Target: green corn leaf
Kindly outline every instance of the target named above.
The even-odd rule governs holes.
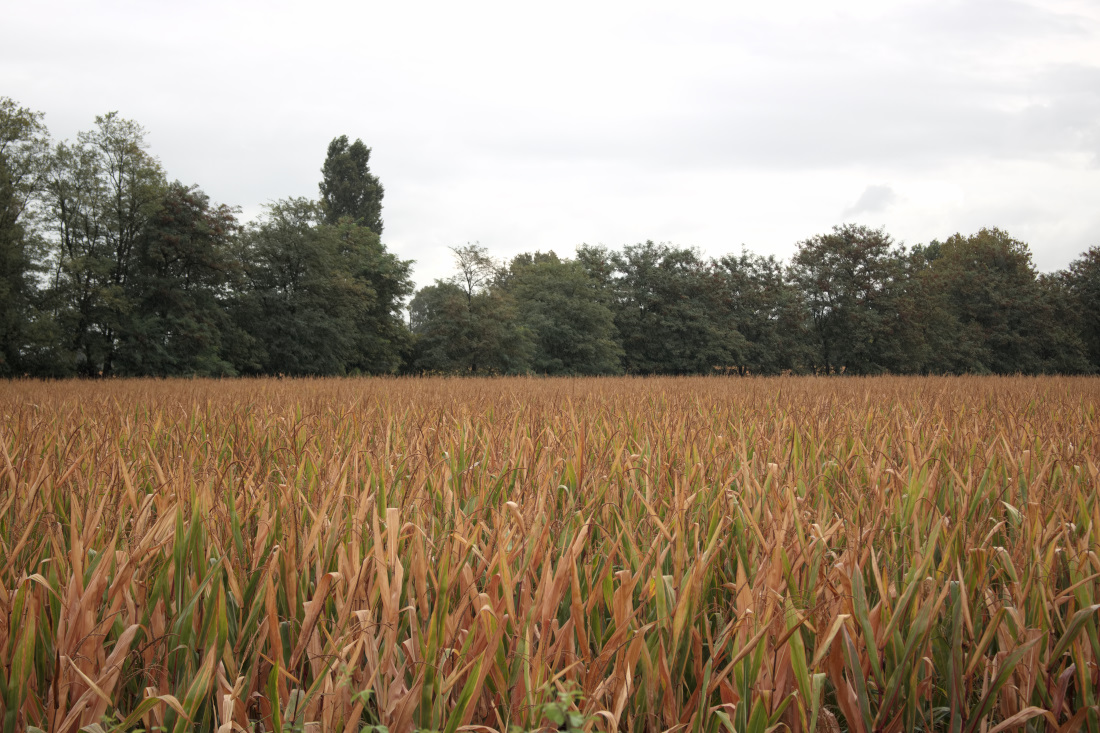
[[[864,647],[868,655],[872,673],[881,690],[885,686],[876,642],[870,620],[863,579],[861,570],[857,566],[851,576],[853,597],[852,599],[855,618],[864,636]]]
[[[1100,610],[1100,604],[1095,604],[1077,611],[1071,619],[1065,631],[1056,644],[1051,653],[1048,664],[1055,661],[1062,655],[1083,629],[1088,621]]]
[[[868,733],[874,730],[870,713],[865,679],[861,668],[857,651],[846,628],[841,630],[843,647],[847,670],[852,680],[865,730]]]
[[[276,661],[269,674],[266,685],[266,691],[271,709],[273,733],[283,733],[283,729],[278,690],[279,663]]]

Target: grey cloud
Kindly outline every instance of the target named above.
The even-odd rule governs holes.
[[[756,81],[737,78],[695,80],[688,91],[657,90],[649,100],[634,100],[629,114],[588,119],[550,108],[541,111],[540,124],[517,124],[524,112],[514,112],[514,123],[487,130],[476,143],[482,154],[569,160],[582,159],[625,163],[655,170],[736,166],[799,169],[873,164],[919,170],[961,160],[1044,159],[1056,154],[1084,152],[1095,155],[1100,137],[1100,67],[1050,66],[1021,77],[996,81],[935,69],[872,69],[788,70]]]
[[[475,141],[481,154],[617,162],[657,171],[690,168],[760,167],[797,169],[865,165],[926,169],[961,160],[1044,159],[1061,153],[1096,153],[1100,138],[1100,65],[1058,63],[1048,52],[1045,63],[1024,64],[1012,54],[1015,41],[1078,39],[1090,33],[1089,19],[1050,11],[1026,3],[983,0],[914,6],[879,21],[842,17],[808,29],[767,19],[714,25],[729,34],[724,41],[691,20],[669,19],[673,47],[694,37],[712,48],[713,65],[682,67],[676,75],[655,77],[650,85],[625,92],[609,77],[607,98],[592,105],[579,105],[567,95],[543,99],[540,107],[508,110]]]
[[[853,206],[844,210],[844,216],[848,217],[863,214],[877,213],[883,211],[898,200],[898,196],[889,185],[868,185]]]

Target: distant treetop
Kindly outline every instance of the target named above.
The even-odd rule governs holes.
[[[349,145],[347,135],[342,135],[331,140],[322,170],[323,178],[319,185],[322,209],[326,223],[335,224],[343,217],[347,217],[381,235],[383,230],[382,207],[384,189],[378,178],[370,172],[369,165],[371,150],[359,138]]]

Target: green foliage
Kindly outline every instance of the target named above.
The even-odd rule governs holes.
[[[383,230],[383,222],[381,216],[384,189],[378,178],[370,172],[369,165],[371,150],[359,139],[349,145],[347,136],[341,135],[330,142],[322,170],[323,178],[320,184],[321,204],[325,222],[334,226],[341,218],[349,217],[357,224],[364,226],[380,236]]]
[[[410,305],[410,325],[416,341],[412,370],[418,373],[465,374],[513,374],[526,372],[530,367],[532,345],[528,332],[517,322],[514,299],[501,289],[485,289],[470,295],[453,282],[438,281],[417,292]]]
[[[478,243],[452,248],[458,271],[448,281],[439,281],[418,291],[410,304],[410,326],[416,340],[410,369],[415,373],[470,374],[520,374],[530,369],[533,346],[530,333],[517,319],[515,298],[495,281],[498,274],[497,264]]]
[[[1100,370],[1100,246],[1093,246],[1070,265],[1067,271],[1059,275],[1058,279],[1068,293],[1069,306],[1063,313],[1064,318],[1075,325],[1085,348],[1087,357],[1093,370]]]
[[[1091,328],[1094,337],[1097,320],[1097,310],[1089,310],[1089,305],[1083,302],[1075,290],[1072,278],[1056,274],[1039,274],[1037,281],[1040,293],[1040,301],[1035,313],[1038,321],[1037,347],[1042,371],[1046,373],[1069,374],[1086,374],[1096,372],[1099,365],[1090,358],[1088,342]]]
[[[343,374],[354,353],[354,338],[349,326],[357,316],[356,303],[347,297],[352,283],[348,273],[341,271],[333,241],[320,226],[320,212],[316,204],[304,198],[280,200],[269,205],[264,216],[245,230],[240,241],[239,256],[244,272],[244,286],[234,305],[233,314],[238,326],[252,337],[256,349],[250,363],[240,363],[241,371],[294,375]]]
[[[120,337],[115,369],[124,374],[169,376],[182,375],[218,376],[235,374],[235,370],[223,356],[223,336],[233,336],[233,325],[226,312],[225,291],[239,275],[239,269],[231,256],[231,244],[239,229],[234,211],[226,206],[212,206],[207,196],[195,186],[187,187],[175,181],[164,190],[157,210],[150,218],[138,241],[132,274],[127,282],[127,297],[133,304]]]
[[[552,252],[519,255],[513,260],[506,275],[506,287],[516,300],[518,319],[530,333],[534,344],[531,366],[536,373],[555,375],[604,375],[621,373],[622,349],[617,340],[617,333],[607,291],[601,289],[577,261],[562,260]]]
[[[120,337],[135,307],[131,288],[142,235],[162,202],[166,185],[159,162],[146,151],[143,127],[112,112],[96,118],[96,129],[78,134],[76,144],[62,143],[55,150],[46,200],[53,232],[51,293],[56,303],[56,319],[78,375],[112,375]]]
[[[928,244],[915,246],[908,256],[909,275],[908,290],[913,295],[915,328],[909,334],[913,340],[914,362],[913,373],[983,373],[987,371],[981,363],[980,355],[975,352],[973,339],[960,339],[958,319],[952,309],[942,284],[944,276],[931,265],[943,254],[943,244],[935,240]]]
[[[695,250],[647,241],[643,244],[628,246],[610,256],[615,302],[615,322],[621,335],[625,355],[623,360],[626,371],[632,374],[682,374],[705,373],[734,366],[742,360],[746,342],[732,321],[730,311],[722,306],[721,273],[714,264],[704,261]]]
[[[370,151],[359,141],[349,146],[345,137],[332,141],[322,184],[323,206],[302,198],[274,203],[260,220],[242,232],[232,208],[212,204],[199,188],[167,183],[158,161],[146,151],[144,129],[112,112],[96,119],[96,129],[58,146],[51,154],[41,201],[50,234],[48,251],[37,260],[49,269],[49,285],[37,295],[38,313],[50,328],[38,328],[53,345],[55,372],[85,375],[231,375],[237,373],[331,374],[396,372],[409,348],[410,337],[399,312],[410,291],[409,264],[389,254],[379,240],[382,189],[367,167]],[[23,139],[36,130],[37,118],[23,110]],[[28,273],[26,262],[6,268],[0,256],[0,269]],[[28,318],[21,319],[19,340],[26,342]],[[13,322],[21,310],[6,307],[4,313]],[[15,360],[5,358],[0,367],[11,370]],[[0,287],[0,296],[19,289]],[[25,344],[18,354],[34,354]]]
[[[39,300],[35,284],[43,256],[35,198],[41,190],[49,165],[48,131],[42,121],[42,114],[19,106],[8,97],[0,97],[0,377],[47,370],[54,356],[50,351],[50,322],[38,312]]]
[[[397,312],[410,289],[409,264],[386,252],[375,233],[344,218],[335,226],[324,223],[320,207],[304,198],[282,200],[269,206],[265,217],[244,232],[238,254],[244,269],[244,285],[232,311],[239,328],[251,336],[253,348],[237,357],[241,371],[295,375],[345,374],[357,369],[373,373],[395,372],[408,339]]]
[[[821,372],[879,373],[886,371],[906,371],[911,364],[906,348],[909,335],[904,317],[907,305],[905,286],[906,273],[904,253],[882,229],[875,230],[864,226],[848,224],[834,227],[831,233],[816,236],[800,243],[791,264],[791,277],[806,299],[812,326],[812,344],[816,352],[813,365]]]
[[[513,724],[508,727],[509,733],[526,733],[526,731],[542,731],[555,730],[570,733],[582,733],[592,716],[585,716],[580,710],[580,706],[583,702],[583,693],[575,683],[567,683],[555,690],[548,682],[541,687],[539,693],[546,701],[539,704],[529,711],[529,719],[536,722],[528,727]],[[367,725],[361,727],[359,733],[389,733],[389,728],[384,725]],[[450,721],[443,733],[456,729],[459,715],[451,711]],[[438,729],[415,727],[412,733],[440,733]]]
[[[489,287],[497,277],[500,268],[498,264],[479,243],[469,244],[451,248],[456,264],[457,272],[449,281],[462,289],[468,299],[472,299],[474,295]]]
[[[367,227],[358,225],[345,216],[335,227],[325,227],[327,235],[334,238],[339,261],[353,284],[356,295],[361,300],[359,316],[352,326],[356,341],[355,354],[349,364],[350,370],[370,374],[391,374],[399,369],[411,346],[411,335],[403,316],[403,305],[413,291],[411,276],[412,261],[402,260],[387,250],[376,233]]]
[[[993,227],[969,236],[955,234],[942,243],[937,256],[931,263],[929,297],[948,313],[935,371],[1011,373],[1037,373],[1054,367],[1048,347],[1057,334],[1052,328],[1050,301],[1046,301],[1026,244],[1009,236],[1006,232]]]
[[[212,203],[199,187],[169,183],[158,160],[148,152],[143,127],[112,112],[97,118],[93,129],[52,147],[41,115],[0,96],[0,377],[260,374],[535,373],[551,375],[859,373],[1095,373],[1100,364],[1100,250],[1092,247],[1062,273],[1037,274],[1027,245],[996,228],[904,249],[885,232],[849,223],[799,243],[790,265],[747,252],[709,260],[693,249],[650,241],[616,250],[582,244],[572,260],[538,252],[522,254],[503,267],[478,243],[455,247],[457,274],[417,292],[406,325],[402,308],[412,292],[411,263],[395,257],[381,242],[383,187],[369,167],[371,151],[361,140],[332,139],[322,169],[319,200],[277,200],[256,222],[240,227],[236,209]]]
[[[729,320],[747,342],[738,352],[737,373],[742,374],[778,374],[786,371],[802,372],[813,357],[809,345],[804,295],[787,279],[784,266],[774,256],[766,258],[743,250],[740,256],[728,255],[718,261],[721,283],[722,306],[729,314]]]
[[[541,697],[546,700],[530,712],[530,720],[537,722],[533,730],[556,730],[571,733],[581,733],[592,716],[586,716],[579,710],[584,698],[583,691],[574,683],[568,683],[555,689],[550,683],[545,683],[540,690]],[[523,733],[525,727],[514,725],[510,727],[510,733]]]

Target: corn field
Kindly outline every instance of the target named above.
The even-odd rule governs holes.
[[[1086,378],[503,379],[12,382],[0,384],[0,702],[3,731],[338,731],[380,733],[535,730],[726,732],[1100,731],[1100,495],[1100,381]]]

